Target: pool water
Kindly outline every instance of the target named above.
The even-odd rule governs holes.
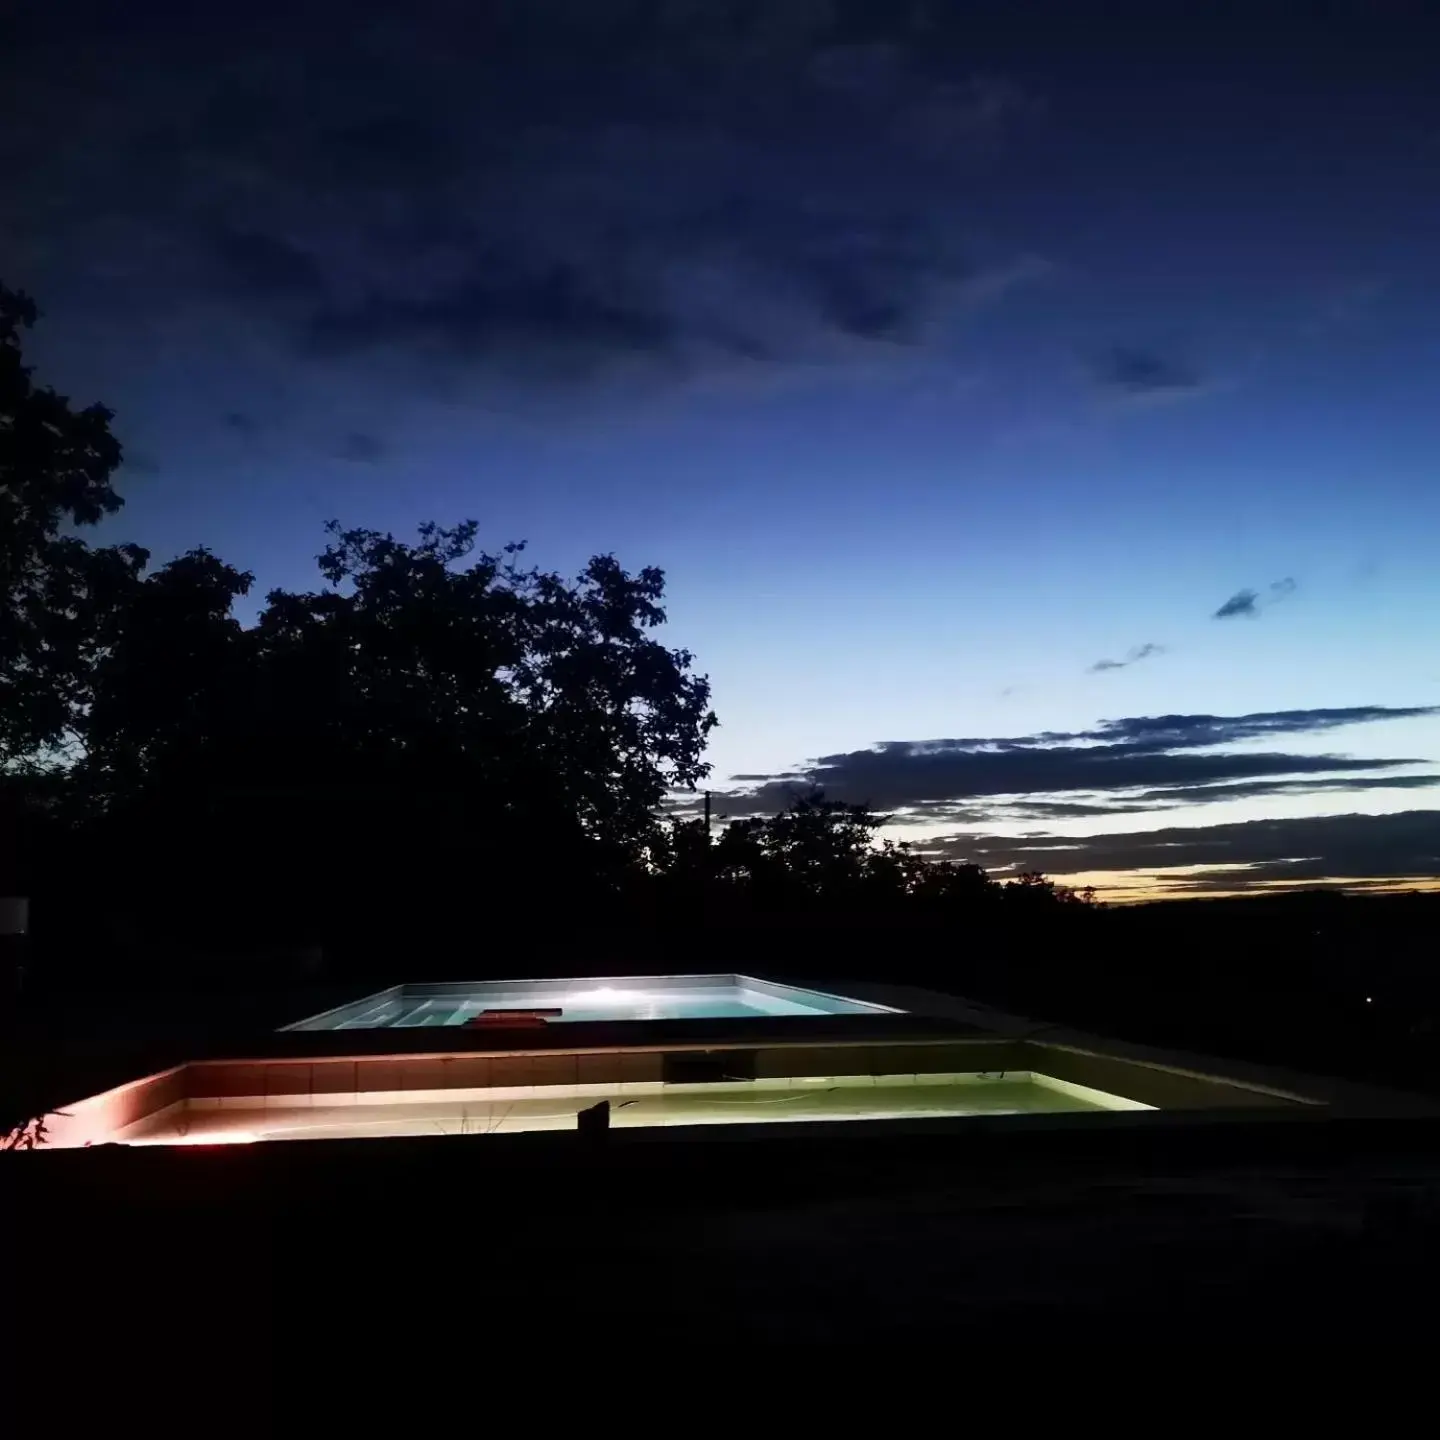
[[[452,1000],[395,1001],[336,1028],[362,1028],[368,1025],[399,1027],[463,1024],[485,1009],[559,1005],[562,1013],[552,1019],[573,1021],[664,1020],[691,1018],[744,1018],[759,1015],[790,1015],[835,1013],[820,1008],[741,990],[685,991],[659,989],[627,995],[619,991],[610,996],[598,991],[569,996],[536,998],[523,992],[504,992],[456,1003]]]
[[[664,1021],[709,1018],[740,1019],[761,1017],[896,1013],[884,1007],[825,993],[736,976],[591,979],[397,987],[285,1028],[297,1030],[442,1027],[462,1025],[489,1009],[560,1009],[551,1022]]]

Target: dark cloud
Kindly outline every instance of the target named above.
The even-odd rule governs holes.
[[[997,836],[955,836],[935,847],[935,853],[973,861],[995,869],[1040,869],[1057,876],[1097,870],[1142,871],[1203,865],[1226,868],[1177,885],[1189,889],[1241,889],[1265,882],[1312,883],[1335,877],[1374,879],[1440,876],[1440,811],[1420,810],[1377,816],[1353,814],[1251,821],[1203,827],[1187,827],[1084,837],[1020,839]]]
[[[1229,597],[1211,616],[1215,619],[1224,619],[1242,616],[1257,619],[1261,608],[1278,602],[1293,593],[1297,587],[1297,582],[1290,576],[1269,584],[1264,595],[1251,588],[1242,589]]]
[[[1224,619],[1242,615],[1253,617],[1258,613],[1257,609],[1258,595],[1256,591],[1247,588],[1235,593],[1213,612],[1212,618]]]
[[[513,361],[517,350],[565,355],[579,365],[628,352],[656,352],[670,347],[678,336],[673,320],[638,296],[632,301],[595,292],[578,269],[555,266],[545,273],[490,273],[482,280],[469,280],[457,288],[418,300],[374,294],[352,308],[320,310],[310,322],[309,343],[321,354],[389,347],[412,347],[476,359],[507,353]]]
[[[1427,773],[1418,775],[1380,776],[1371,774],[1304,779],[1240,781],[1202,787],[1175,787],[1144,792],[1135,798],[1142,808],[1151,808],[1157,805],[1183,805],[1224,800],[1260,798],[1269,796],[1351,792],[1361,790],[1420,788],[1440,784],[1440,774]]]
[[[1175,396],[1204,389],[1204,377],[1183,362],[1153,350],[1116,346],[1094,362],[1091,371],[1093,379],[1103,390],[1129,398],[1153,398],[1159,396]]]
[[[1105,741],[1124,740],[1146,749],[1212,746],[1286,734],[1313,733],[1381,720],[1420,718],[1440,713],[1440,707],[1353,706],[1251,713],[1231,717],[1206,714],[1179,714],[1122,718],[1103,721],[1093,730],[1078,732],[1044,732],[1033,738],[1013,743],[1028,744],[1096,740]]]
[[[247,412],[239,411],[229,411],[222,418],[222,422],[226,428],[240,435],[251,436],[259,432],[260,422],[252,415]]]
[[[1317,779],[1248,780],[1194,785],[1176,785],[1086,801],[1016,800],[993,806],[981,820],[1004,818],[1007,822],[1042,821],[1148,812],[1235,800],[1326,793],[1342,794],[1381,789],[1423,788],[1440,785],[1440,773],[1383,777],[1366,771],[1356,774],[1333,775]]]
[[[871,748],[819,757],[802,769],[751,781],[719,802],[736,813],[785,808],[798,786],[819,786],[833,799],[870,804],[881,810],[911,812],[911,819],[940,818],[939,809],[987,798],[992,816],[998,805],[992,797],[1012,796],[1090,804],[1072,791],[1155,809],[1163,801],[1145,802],[1144,792],[1310,776],[1342,777],[1354,789],[1371,773],[1426,762],[1404,758],[1366,758],[1230,748],[1245,742],[1270,741],[1388,719],[1413,718],[1440,714],[1440,707],[1362,706],[1255,713],[1231,717],[1202,714],[1129,717],[1105,721],[1085,732],[1046,732],[1020,737],[980,737],[884,742]]]
[[[316,298],[325,292],[324,272],[316,258],[281,236],[257,232],[246,232],[223,229],[208,238],[208,248],[226,284],[248,299],[298,296],[302,298]]]
[[[440,0],[358,11],[335,3],[257,4],[223,15],[131,12],[102,22],[77,0],[58,0],[31,28],[0,79],[18,119],[15,135],[46,135],[46,147],[0,141],[19,254],[50,257],[60,278],[100,256],[127,284],[97,289],[96,310],[142,293],[152,311],[213,305],[306,355],[419,354],[454,371],[493,368],[544,378],[589,377],[611,357],[687,373],[702,365],[841,358],[866,346],[926,339],[938,323],[1044,272],[1043,263],[978,243],[971,194],[1004,148],[1023,142],[1040,106],[1008,77],[978,71],[963,27],[901,12],[882,20],[811,0],[693,4],[664,0],[615,7],[546,0],[459,6]],[[69,36],[79,23],[106,40],[78,58]],[[52,283],[43,269],[25,277],[39,290]]]
[[[1090,818],[1152,810],[1156,805],[1125,801],[1107,803],[1103,801],[1011,801],[993,807],[987,812],[976,817],[976,823],[1003,818],[1006,822],[1043,821]]]
[[[1146,643],[1130,649],[1123,660],[1102,659],[1088,667],[1089,673],[1103,673],[1121,669],[1161,654],[1165,653],[1165,647],[1155,643]]]
[[[387,448],[384,442],[375,435],[364,432],[351,432],[342,439],[335,452],[336,458],[355,463],[371,464],[376,463],[386,455]]]
[[[865,211],[848,198],[832,200],[818,210],[762,211],[754,200],[731,204],[721,233],[731,234],[746,267],[760,286],[775,285],[777,299],[790,301],[819,321],[821,327],[860,340],[902,341],[915,339],[939,290],[948,284],[956,288],[980,279],[959,240],[919,209],[895,207],[887,211]]]

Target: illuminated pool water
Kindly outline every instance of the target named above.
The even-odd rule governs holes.
[[[445,1095],[361,1092],[340,1096],[196,1098],[171,1107],[106,1137],[119,1143],[143,1145],[211,1145],[260,1141],[490,1135],[537,1131],[575,1131],[580,1111],[608,1099],[611,1127],[624,1128],[842,1121],[935,1119],[982,1115],[1063,1114],[1152,1108],[1118,1096],[1035,1073],[967,1073],[789,1078],[755,1082],[699,1084],[650,1083],[459,1090]]]
[[[559,1010],[548,1018],[556,1022],[659,1021],[694,1019],[899,1013],[893,1009],[840,996],[736,975],[624,977],[398,986],[288,1026],[286,1030],[326,1030],[460,1026],[489,1010]]]

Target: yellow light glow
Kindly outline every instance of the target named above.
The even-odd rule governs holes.
[[[153,1138],[145,1137],[121,1142],[129,1145],[140,1146],[202,1146],[256,1143],[261,1138],[252,1132],[238,1131],[218,1131],[199,1134],[189,1134],[182,1136],[170,1136]]]

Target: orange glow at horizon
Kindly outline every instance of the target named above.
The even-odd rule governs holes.
[[[1339,889],[1355,894],[1390,895],[1409,892],[1426,893],[1440,891],[1440,876],[1355,877],[1336,876],[1310,880],[1262,879],[1245,882],[1243,865],[1216,865],[1163,868],[1140,871],[1095,871],[1049,877],[1062,886],[1078,890],[1093,887],[1097,900],[1113,905],[1136,904],[1159,900],[1229,898],[1321,889]],[[1187,883],[1212,874],[1224,874],[1234,882],[1225,888],[1188,889]]]

